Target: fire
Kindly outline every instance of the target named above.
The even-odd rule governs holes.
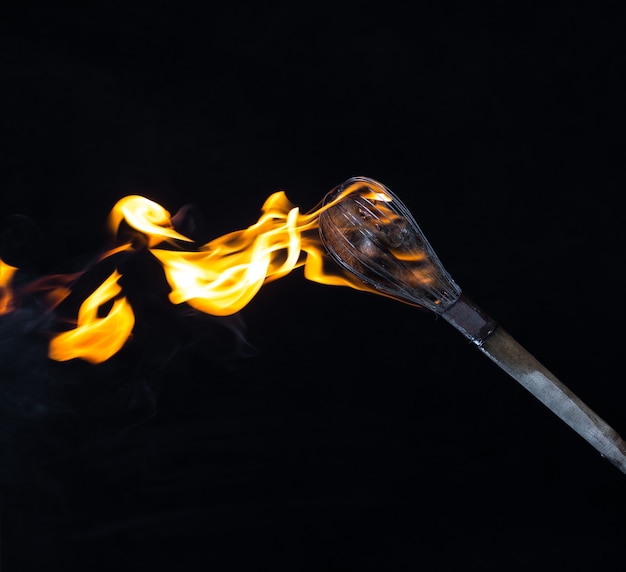
[[[106,360],[119,351],[131,334],[135,321],[133,312],[125,297],[115,298],[122,290],[118,282],[121,275],[116,269],[81,305],[78,314],[76,328],[55,335],[49,343],[49,358],[59,361],[65,361],[75,358],[80,358],[93,363],[100,363]],[[98,317],[99,309],[105,304],[113,299],[112,307],[104,317]]]
[[[367,286],[338,271],[335,264],[329,263],[317,231],[320,212],[335,202],[304,214],[290,202],[283,191],[277,191],[268,197],[262,207],[259,220],[247,228],[224,235],[196,247],[193,240],[174,229],[170,212],[154,201],[138,195],[125,196],[115,204],[108,217],[108,228],[119,241],[123,235],[123,223],[147,239],[147,249],[161,264],[170,288],[169,299],[174,304],[185,303],[199,311],[214,315],[225,316],[238,312],[250,302],[264,284],[283,277],[299,267],[303,267],[305,278],[322,284],[349,286],[356,289],[368,290]],[[80,304],[74,328],[51,335],[48,355],[52,360],[63,361],[79,358],[94,363],[102,363],[119,351],[130,337],[135,323],[134,313],[119,284],[120,272],[116,270]],[[12,310],[10,282],[17,269],[2,262],[0,266],[0,315]],[[69,280],[57,277],[54,288],[48,287],[47,297],[50,304],[54,306],[70,293]],[[134,241],[125,241],[100,256],[100,261],[122,251],[131,251],[137,247]]]
[[[10,310],[12,303],[12,298],[11,283],[14,275],[17,270],[17,268],[5,263],[1,258],[0,260],[0,315],[6,313]]]
[[[262,207],[260,217],[256,223],[245,229],[227,234],[191,250],[185,248],[192,240],[172,230],[170,214],[154,203],[141,197],[125,198],[118,202],[109,215],[109,228],[117,229],[123,219],[132,227],[148,236],[149,244],[153,246],[167,240],[169,248],[150,247],[149,250],[162,264],[171,291],[169,297],[173,304],[185,303],[205,313],[223,316],[236,313],[249,303],[263,285],[286,275],[296,268],[303,266],[306,279],[326,284],[358,286],[348,278],[329,272],[324,265],[325,252],[319,241],[317,230],[320,208],[304,215],[290,202],[283,191],[278,191],[268,197]],[[178,244],[180,240],[186,241],[184,245]]]
[[[151,252],[163,265],[171,290],[170,299],[175,305],[184,302],[203,312],[216,315],[234,314],[248,304],[264,284],[284,276],[294,269],[307,264],[306,253],[321,248],[313,241],[302,236],[316,227],[316,214],[301,215],[298,208],[291,205],[283,192],[277,192],[270,196],[263,205],[262,214],[257,223],[244,230],[231,233],[204,244],[196,251],[181,251],[152,248]],[[309,266],[309,275],[320,281],[325,280],[323,276],[311,271]]]
[[[157,203],[139,195],[130,195],[119,200],[110,213],[108,221],[110,230],[116,235],[123,220],[132,227],[141,232],[149,238],[149,246],[153,246],[167,238],[193,242],[172,228],[170,212]]]

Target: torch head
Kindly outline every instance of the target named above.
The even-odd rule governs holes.
[[[320,238],[329,255],[345,270],[379,293],[411,305],[424,307],[438,314],[443,314],[460,296],[461,290],[446,271],[410,212],[397,196],[385,186],[375,180],[363,177],[352,177],[329,192],[324,198],[319,217],[319,230]]]

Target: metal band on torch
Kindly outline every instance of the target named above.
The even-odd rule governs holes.
[[[487,338],[496,329],[497,323],[480,308],[476,305],[462,292],[459,297],[441,316],[458,330],[473,343],[480,347]]]

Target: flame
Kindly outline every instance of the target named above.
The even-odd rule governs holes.
[[[0,315],[10,312],[12,308],[12,300],[13,296],[11,287],[11,283],[14,275],[17,270],[17,268],[6,263],[0,258]]]
[[[204,313],[221,316],[237,313],[250,302],[264,284],[285,276],[297,268],[304,267],[305,278],[322,284],[348,286],[361,290],[374,291],[357,280],[342,272],[328,259],[317,232],[320,211],[333,205],[336,201],[303,214],[290,201],[282,190],[269,196],[264,203],[258,221],[247,228],[224,235],[196,247],[194,241],[176,230],[169,211],[154,201],[138,195],[125,196],[115,204],[107,219],[109,230],[119,241],[124,234],[123,223],[148,239],[142,243],[161,264],[170,289],[169,298],[173,304],[186,304]],[[80,304],[74,329],[51,335],[48,355],[52,360],[63,361],[79,358],[92,363],[101,363],[116,354],[131,336],[135,321],[134,313],[119,284],[121,273],[117,269]],[[79,274],[39,279],[28,291],[46,291],[46,302],[53,308],[72,292],[70,284]],[[15,268],[0,262],[0,314],[11,309],[12,294],[9,287]],[[118,253],[139,248],[134,241],[126,240],[99,256],[99,262]],[[377,196],[379,200],[390,200],[388,196]],[[336,200],[340,200],[346,193],[342,193]]]
[[[296,268],[307,264],[307,258],[302,254],[319,248],[311,239],[305,240],[302,235],[316,227],[317,214],[301,215],[298,208],[291,204],[281,190],[273,194],[267,199],[262,208],[262,215],[256,223],[246,229],[230,233],[200,246],[197,251],[180,251],[152,248],[151,252],[162,264],[169,284],[172,289],[169,297],[173,304],[186,303],[203,312],[216,315],[229,315],[237,312],[250,302],[263,285],[286,275]],[[312,279],[322,280],[325,278],[309,269],[308,275]]]
[[[59,361],[65,361],[76,358],[80,358],[93,363],[100,363],[106,360],[119,351],[131,334],[135,321],[134,314],[125,297],[114,299],[122,290],[118,282],[121,275],[116,269],[81,305],[78,314],[76,328],[61,333],[53,337],[49,345],[49,358]],[[113,305],[105,317],[98,317],[98,311],[102,306],[113,299]]]
[[[260,219],[248,228],[224,235],[192,250],[183,247],[175,241],[194,242],[173,229],[169,212],[153,202],[138,196],[127,197],[116,203],[109,216],[109,227],[114,230],[119,229],[122,220],[148,237],[149,251],[161,262],[170,288],[169,300],[175,304],[185,303],[204,313],[222,316],[236,313],[248,304],[264,284],[284,276],[299,267],[304,266],[306,279],[326,284],[361,287],[350,279],[328,271],[324,264],[324,252],[316,231],[321,208],[304,215],[290,202],[283,191],[278,191],[268,197],[262,207]],[[162,241],[167,241],[169,248],[153,248]]]
[[[164,239],[169,238],[192,242],[191,240],[174,230],[172,226],[170,214],[167,210],[157,203],[139,195],[130,195],[119,200],[111,211],[108,221],[110,230],[115,234],[119,231],[121,223],[124,219],[132,227],[148,236],[150,241],[148,246],[154,246]]]

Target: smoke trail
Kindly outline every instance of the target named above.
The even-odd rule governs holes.
[[[97,366],[78,360],[56,362],[48,358],[48,344],[50,337],[67,316],[74,312],[77,300],[82,300],[93,284],[110,270],[106,263],[86,271],[72,284],[72,293],[55,308],[46,307],[39,293],[23,286],[37,280],[37,275],[21,268],[36,269],[40,235],[35,225],[24,217],[12,217],[2,233],[2,256],[20,267],[15,276],[15,308],[0,317],[0,453],[5,461],[0,468],[0,486],[36,478],[42,467],[66,457],[80,442],[104,435],[115,435],[150,419],[155,414],[159,385],[171,377],[168,366],[175,357],[184,352],[203,355],[203,371],[236,368],[238,363],[255,355],[255,349],[245,338],[245,323],[239,314],[226,317],[209,316],[184,305],[174,306],[167,300],[169,290],[159,263],[145,251],[128,251],[112,263],[122,270],[122,285],[132,307],[138,317],[131,338],[118,354]],[[198,227],[185,216],[188,209],[179,216],[179,223],[191,227]]]
[[[193,367],[201,368],[203,383],[211,383],[211,374],[235,368],[256,353],[245,337],[245,323],[240,315],[221,317],[208,316],[184,305],[174,306],[167,299],[169,289],[160,265],[145,249],[132,250],[99,266],[76,260],[69,265],[86,269],[72,285],[72,294],[53,309],[45,303],[42,295],[28,286],[42,278],[43,239],[36,225],[24,216],[7,217],[1,233],[1,257],[19,268],[14,277],[15,305],[0,317],[0,488],[2,496],[5,553],[21,548],[19,559],[47,554],[60,549],[62,539],[71,531],[76,490],[81,487],[116,486],[141,480],[149,468],[150,446],[144,430],[159,412],[159,397],[164,384],[177,384],[177,364],[191,355],[196,362]],[[104,362],[96,365],[77,359],[61,363],[48,358],[49,339],[102,274],[109,271],[107,264],[119,265],[123,275],[122,285],[138,319],[132,335],[123,349]],[[189,229],[198,227],[182,215],[177,219]]]

